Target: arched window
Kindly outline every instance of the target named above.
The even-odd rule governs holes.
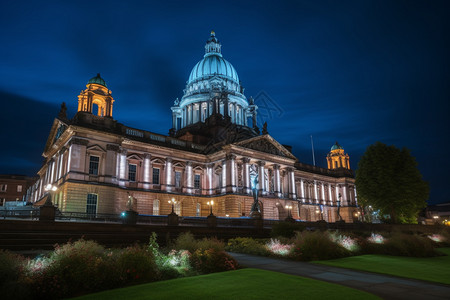
[[[160,201],[157,199],[153,201],[153,215],[159,215],[160,213]]]
[[[197,203],[196,208],[196,216],[199,217],[201,216],[201,204],[199,203]]]
[[[181,202],[176,202],[174,208],[175,213],[180,216],[181,216],[181,209],[182,205]]]

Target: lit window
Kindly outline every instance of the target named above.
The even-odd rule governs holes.
[[[157,168],[153,168],[153,172],[152,181],[153,184],[160,184],[160,169]]]
[[[96,194],[88,194],[87,197],[86,212],[88,216],[95,216],[97,212],[97,203],[98,195]]]
[[[174,206],[174,210],[177,215],[181,215],[181,204],[180,202],[176,202]]]
[[[196,189],[200,189],[200,176],[199,174],[195,174],[194,179],[194,188]]]
[[[90,156],[89,170],[89,174],[92,175],[98,175],[99,159],[99,157],[97,156]]]
[[[196,216],[199,217],[201,216],[201,204],[199,203],[197,203],[196,208]]]
[[[136,181],[136,177],[137,165],[135,164],[129,164],[129,166],[128,177],[129,181],[134,181],[132,182]]]
[[[18,185],[17,188],[17,192],[22,192],[22,185]]]
[[[160,201],[156,199],[156,200],[153,201],[153,215],[157,215],[161,214],[159,212],[160,209],[159,208]]]

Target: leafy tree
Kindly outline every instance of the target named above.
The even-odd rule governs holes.
[[[358,196],[358,201],[361,205],[366,206],[370,205],[376,210],[380,210],[381,214],[390,215],[392,223],[409,223],[417,221],[416,217],[419,211],[426,206],[426,202],[429,192],[428,184],[422,179],[422,175],[417,168],[417,163],[407,148],[399,149],[394,146],[388,146],[380,142],[378,142],[368,147],[360,161],[356,173],[356,185]]]

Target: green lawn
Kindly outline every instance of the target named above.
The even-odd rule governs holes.
[[[366,255],[356,256],[339,259],[323,261],[315,261],[314,263],[359,270],[393,275],[403,277],[429,281],[447,284],[450,284],[450,248],[440,248],[439,251],[447,255],[448,256],[442,256],[427,258],[420,258],[378,255]]]
[[[241,269],[241,270],[218,273],[151,283],[87,295],[75,299],[182,299],[278,299],[282,298],[289,299],[381,299],[373,295],[365,292],[334,284],[275,272],[253,269]]]

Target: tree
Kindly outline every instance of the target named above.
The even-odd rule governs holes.
[[[371,205],[375,210],[379,210],[382,215],[390,215],[392,223],[406,223],[415,222],[419,211],[426,206],[426,200],[428,199],[429,191],[428,183],[423,180],[420,172],[417,168],[417,163],[407,148],[399,149],[392,145],[388,146],[380,142],[378,142],[373,145],[369,146],[358,164],[358,168],[356,172],[356,185],[358,197],[358,202],[363,206]]]

